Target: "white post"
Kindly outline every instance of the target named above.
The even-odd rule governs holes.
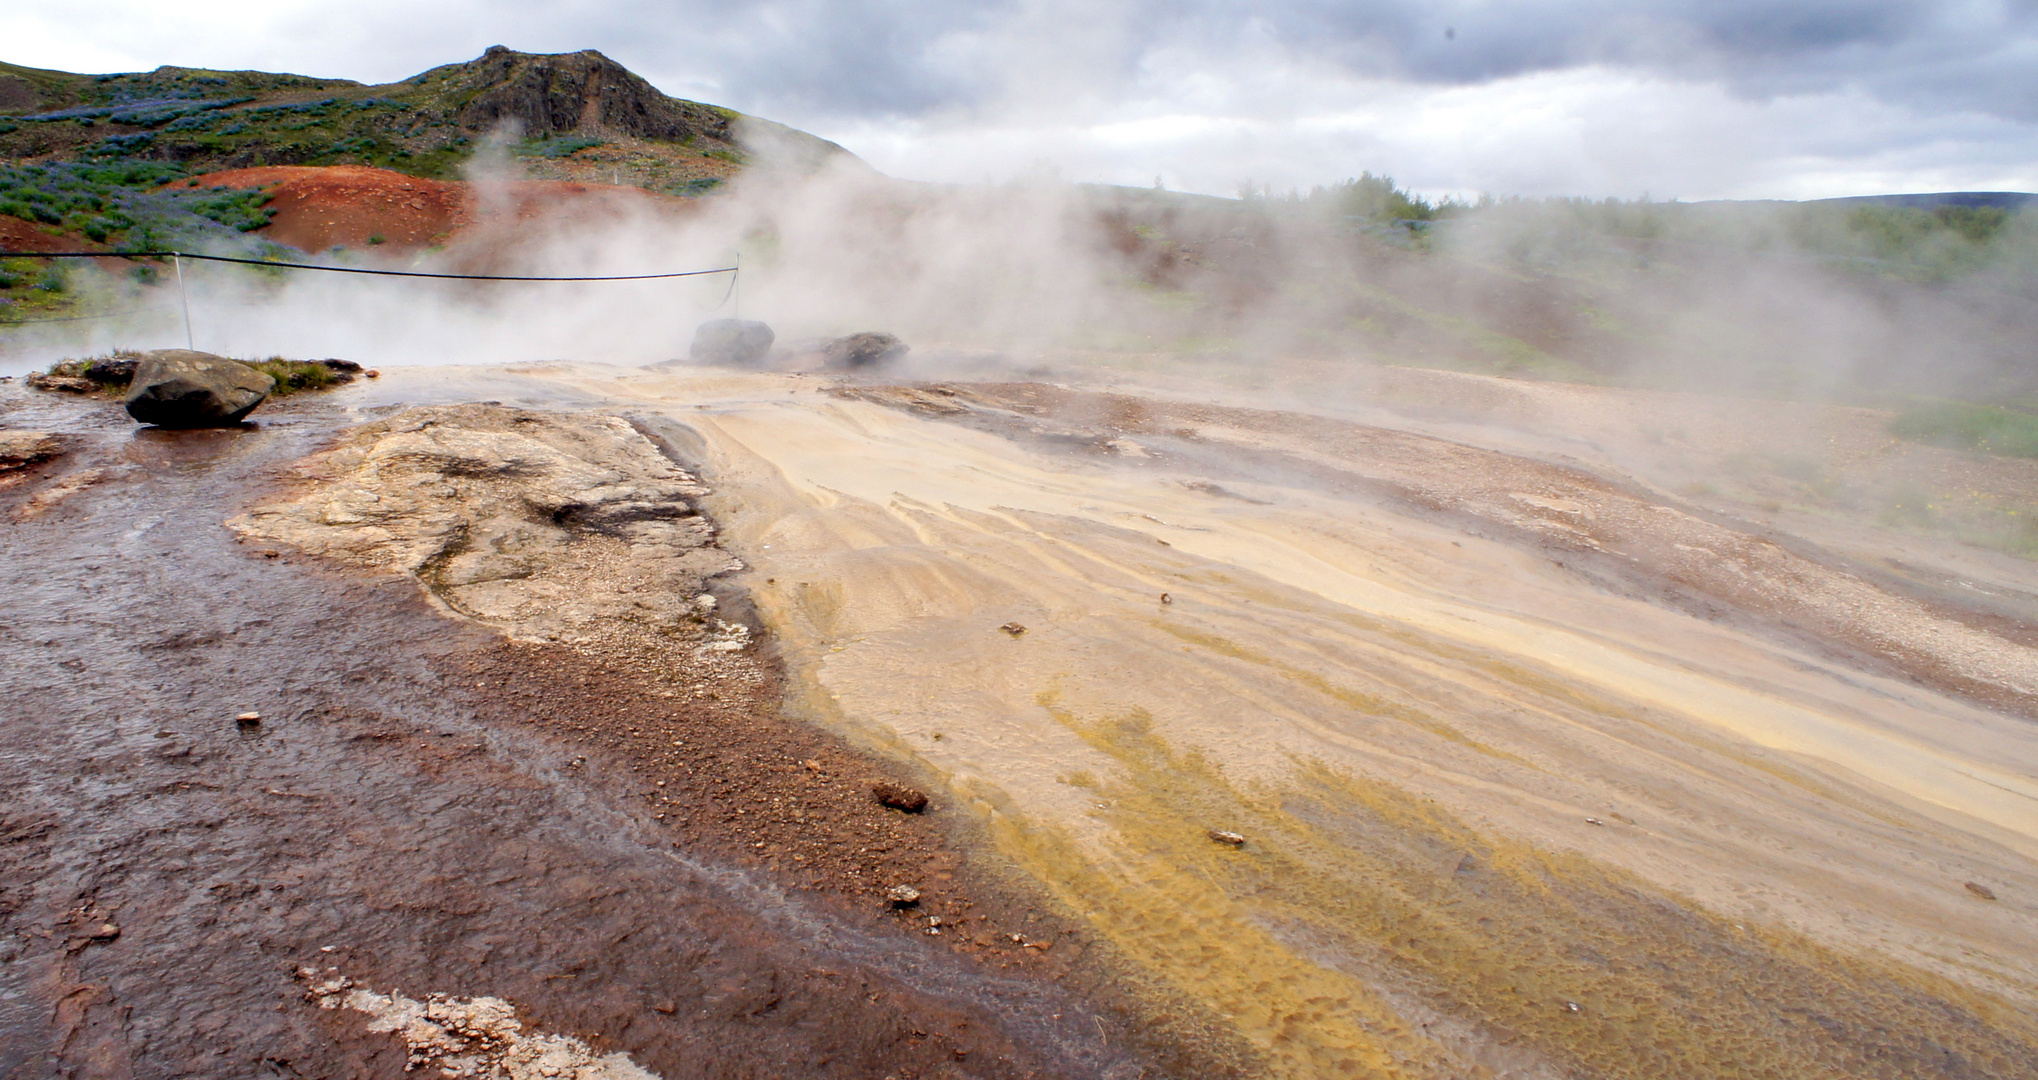
[[[188,297],[181,262],[181,254],[173,252],[173,261],[175,265],[182,304],[184,321],[187,333],[187,350],[195,351]]]

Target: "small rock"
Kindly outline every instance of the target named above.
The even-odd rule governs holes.
[[[100,385],[84,377],[36,373],[28,376],[25,381],[26,385],[33,389],[47,391],[84,394],[96,392]]]
[[[1208,838],[1215,842],[1235,847],[1241,846],[1247,841],[1243,835],[1233,832],[1215,829],[1206,831]]]
[[[372,379],[377,379],[381,376],[379,370],[370,369],[363,372],[365,378]]]
[[[775,334],[767,324],[756,321],[733,319],[719,319],[702,323],[696,330],[689,352],[689,358],[693,363],[739,366],[754,365],[766,356],[775,340]]]
[[[921,892],[916,888],[909,885],[895,885],[886,890],[886,899],[895,907],[905,908],[917,905],[921,898]]]
[[[1170,605],[1173,603],[1171,594],[1167,592],[1160,593],[1160,602],[1165,605]]]
[[[822,352],[829,366],[840,368],[860,368],[874,366],[898,359],[910,351],[909,347],[893,334],[876,332],[860,332],[830,341],[823,346]]]
[[[871,791],[874,798],[882,805],[908,813],[919,813],[925,809],[929,801],[928,796],[920,791],[894,783],[881,781],[873,784]]]
[[[224,357],[189,350],[169,349],[145,353],[138,364],[125,404],[130,415],[139,422],[167,428],[225,427],[236,424],[266,399],[276,383],[272,377],[245,364]]]
[[[126,356],[110,356],[93,360],[85,367],[83,374],[86,378],[98,384],[121,385],[130,384],[138,365],[137,359]]]
[[[1970,881],[1965,883],[1965,888],[1974,895],[1984,900],[1994,901],[1998,898],[1988,886],[1975,882]]]
[[[1000,626],[999,629],[1016,638],[1026,633],[1027,629],[1025,626],[1016,622],[1009,622]]]
[[[1602,820],[1595,817],[1586,817],[1584,822],[1597,826],[1604,826],[1604,822]]]
[[[336,374],[351,375],[360,374],[364,372],[363,366],[356,362],[343,359],[327,358],[317,362]]]
[[[94,940],[105,941],[116,939],[121,935],[122,930],[117,924],[110,922],[105,922],[94,932],[90,935]]]
[[[237,725],[242,728],[253,728],[261,726],[262,718],[261,713],[249,711],[239,714],[234,718]]]

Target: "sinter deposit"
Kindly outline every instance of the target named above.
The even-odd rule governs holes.
[[[487,405],[417,408],[354,430],[339,445],[300,464],[299,475],[315,483],[307,494],[233,518],[228,524],[246,539],[283,544],[352,564],[414,575],[455,612],[494,625],[523,640],[589,644],[617,622],[715,650],[741,649],[748,630],[713,617],[715,603],[703,590],[705,580],[741,565],[715,545],[714,529],[692,506],[707,490],[621,419],[547,414]]]
[[[441,1077],[483,1080],[659,1080],[624,1053],[601,1055],[577,1038],[525,1030],[510,1002],[494,997],[459,998],[433,993],[421,1002],[394,991],[386,995],[358,987],[336,971],[302,968],[298,974],[308,984],[307,997],[326,1010],[348,1009],[368,1015],[368,1031],[393,1034],[403,1040],[409,1053],[406,1071],[433,1070]]]

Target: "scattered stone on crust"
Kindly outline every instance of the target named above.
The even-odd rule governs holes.
[[[915,789],[889,782],[881,781],[872,785],[872,796],[882,805],[908,813],[919,813],[927,807],[929,800],[926,794]]]

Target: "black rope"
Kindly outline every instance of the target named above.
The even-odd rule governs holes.
[[[668,279],[736,272],[737,267],[671,273],[599,276],[523,276],[454,274],[372,269],[282,262],[168,251],[110,252],[28,252],[0,251],[0,258],[127,258],[168,257],[266,267],[298,269],[363,275],[462,280],[552,282],[593,281],[619,281]]]

